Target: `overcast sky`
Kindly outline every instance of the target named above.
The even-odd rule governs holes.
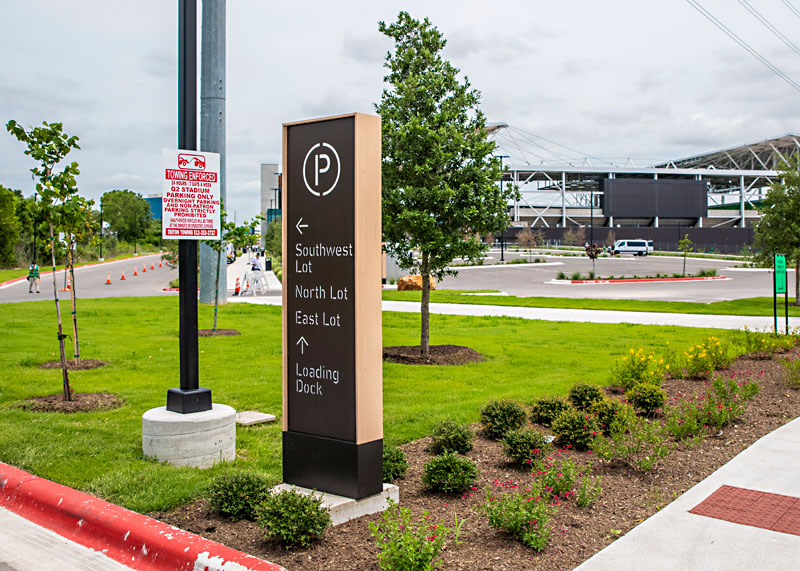
[[[620,160],[630,157],[642,164],[688,156],[798,131],[800,94],[731,40],[684,0],[444,1],[341,0],[337,2],[229,0],[227,6],[227,174],[228,212],[236,211],[238,220],[253,216],[259,210],[260,164],[281,161],[281,123],[354,111],[372,113],[383,88],[383,61],[392,44],[377,31],[378,20],[393,21],[400,9],[417,18],[428,17],[449,39],[445,54],[482,93],[482,106],[489,122],[501,122],[592,156]],[[95,200],[108,189],[128,188],[145,196],[160,192],[161,149],[177,147],[177,2],[168,0],[28,0],[4,3],[0,66],[0,117],[3,123],[13,118],[27,127],[60,120],[68,133],[79,136],[82,149],[69,156],[81,165],[80,193]],[[800,82],[800,58],[740,4],[731,0],[699,0],[700,4],[795,81]],[[3,130],[0,134],[0,184],[32,194],[31,159],[23,154],[23,145]],[[750,4],[787,37],[800,44],[799,0],[750,0]]]

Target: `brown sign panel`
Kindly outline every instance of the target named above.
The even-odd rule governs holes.
[[[382,441],[380,351],[380,120],[376,117],[357,114],[284,125],[284,171],[285,189],[283,200],[284,266],[283,270],[284,322],[284,478],[287,482],[353,497],[380,491],[380,477],[369,476],[365,486],[363,474],[378,471]]]

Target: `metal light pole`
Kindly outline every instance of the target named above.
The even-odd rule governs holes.
[[[507,155],[497,155],[500,160],[501,171],[500,182],[500,189],[502,193],[503,176],[504,172],[503,161],[504,158],[511,158]],[[505,239],[504,235],[505,229],[501,230],[500,238],[501,252],[501,257],[500,261],[504,263],[504,253]]]
[[[103,232],[103,207],[102,194],[100,200],[100,240],[99,257],[99,261],[104,261],[102,250],[104,233]]]
[[[197,241],[181,239],[179,243],[179,265],[180,379],[180,389],[168,389],[166,409],[180,414],[212,410],[211,390],[199,387],[197,271]],[[179,0],[179,22],[178,145],[180,149],[197,151],[197,0]]]
[[[33,235],[33,254],[32,252],[33,263],[35,264],[37,260],[37,246],[36,242],[37,234],[38,218],[37,193],[35,190],[34,195],[34,212]]]

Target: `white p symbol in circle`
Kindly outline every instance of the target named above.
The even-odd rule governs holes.
[[[325,196],[334,190],[338,182],[341,172],[341,166],[338,154],[334,147],[327,143],[323,143],[314,144],[308,151],[305,157],[302,170],[304,183],[309,192],[316,196]],[[330,187],[323,181],[322,187],[328,187],[324,190],[320,190],[320,176],[329,172],[334,164],[335,161],[336,175]],[[308,159],[314,153],[314,186],[310,185],[307,177]],[[324,148],[331,150],[332,156],[325,152],[319,152]],[[330,176],[322,178],[330,180]],[[320,151],[315,152],[318,148]]]

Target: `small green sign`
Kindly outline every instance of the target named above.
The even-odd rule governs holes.
[[[775,289],[776,293],[787,294],[787,288],[786,261],[785,255],[776,254],[774,259],[775,279]]]

